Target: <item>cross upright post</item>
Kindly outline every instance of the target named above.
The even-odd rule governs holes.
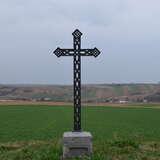
[[[81,35],[83,35],[79,32],[78,31],[76,35],[75,31],[73,34],[73,38],[74,46],[73,44],[74,50],[73,62],[74,66],[73,68],[74,74],[73,72],[74,78],[74,131],[81,131],[81,57],[80,53],[81,47]]]
[[[100,52],[97,48],[91,49],[81,49],[81,39],[82,33],[77,29],[72,33],[73,37],[73,49],[62,49],[58,47],[54,52],[54,53],[57,57],[64,56],[73,56],[73,71],[74,79],[73,77],[74,87],[74,130],[72,131],[76,132],[80,132],[81,130],[81,56],[92,56],[97,57],[100,53]]]

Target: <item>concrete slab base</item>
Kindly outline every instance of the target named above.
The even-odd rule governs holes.
[[[73,158],[77,157],[90,156],[92,153],[92,137],[91,133],[87,132],[65,132],[63,135],[63,159]]]

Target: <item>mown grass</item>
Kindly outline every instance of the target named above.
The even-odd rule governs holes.
[[[160,121],[160,109],[152,108],[136,108],[131,108],[127,107],[123,108],[115,107],[93,107],[83,108],[82,115],[83,122],[82,120],[84,130],[90,131],[93,135],[94,139],[94,153],[91,159],[94,160],[149,160],[160,160],[160,129],[159,125]],[[61,139],[63,132],[72,130],[73,108],[66,106],[45,106],[26,105],[22,106],[0,106],[0,160],[56,160],[60,159],[60,155],[62,154],[61,143]]]

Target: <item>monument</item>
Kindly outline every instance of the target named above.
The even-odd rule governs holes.
[[[97,57],[100,53],[100,52],[97,48],[91,49],[81,49],[81,39],[82,33],[77,29],[72,33],[73,37],[73,49],[62,49],[58,47],[54,52],[54,53],[57,57],[66,56],[72,56],[73,58],[73,72],[74,78],[73,76],[74,84],[74,128],[72,132],[65,132],[63,136],[63,159],[71,158],[76,157],[80,157],[85,155],[90,156],[92,152],[92,137],[91,133],[87,132],[83,132],[81,126],[81,56],[92,56]]]

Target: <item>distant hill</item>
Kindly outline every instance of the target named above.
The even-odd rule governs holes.
[[[90,85],[83,85],[82,88],[82,101],[85,102],[118,102],[122,103],[129,102],[160,102],[160,84],[94,84]],[[72,86],[58,85],[0,85],[0,100],[19,100],[40,101],[56,101],[71,102],[73,99],[73,90]]]

